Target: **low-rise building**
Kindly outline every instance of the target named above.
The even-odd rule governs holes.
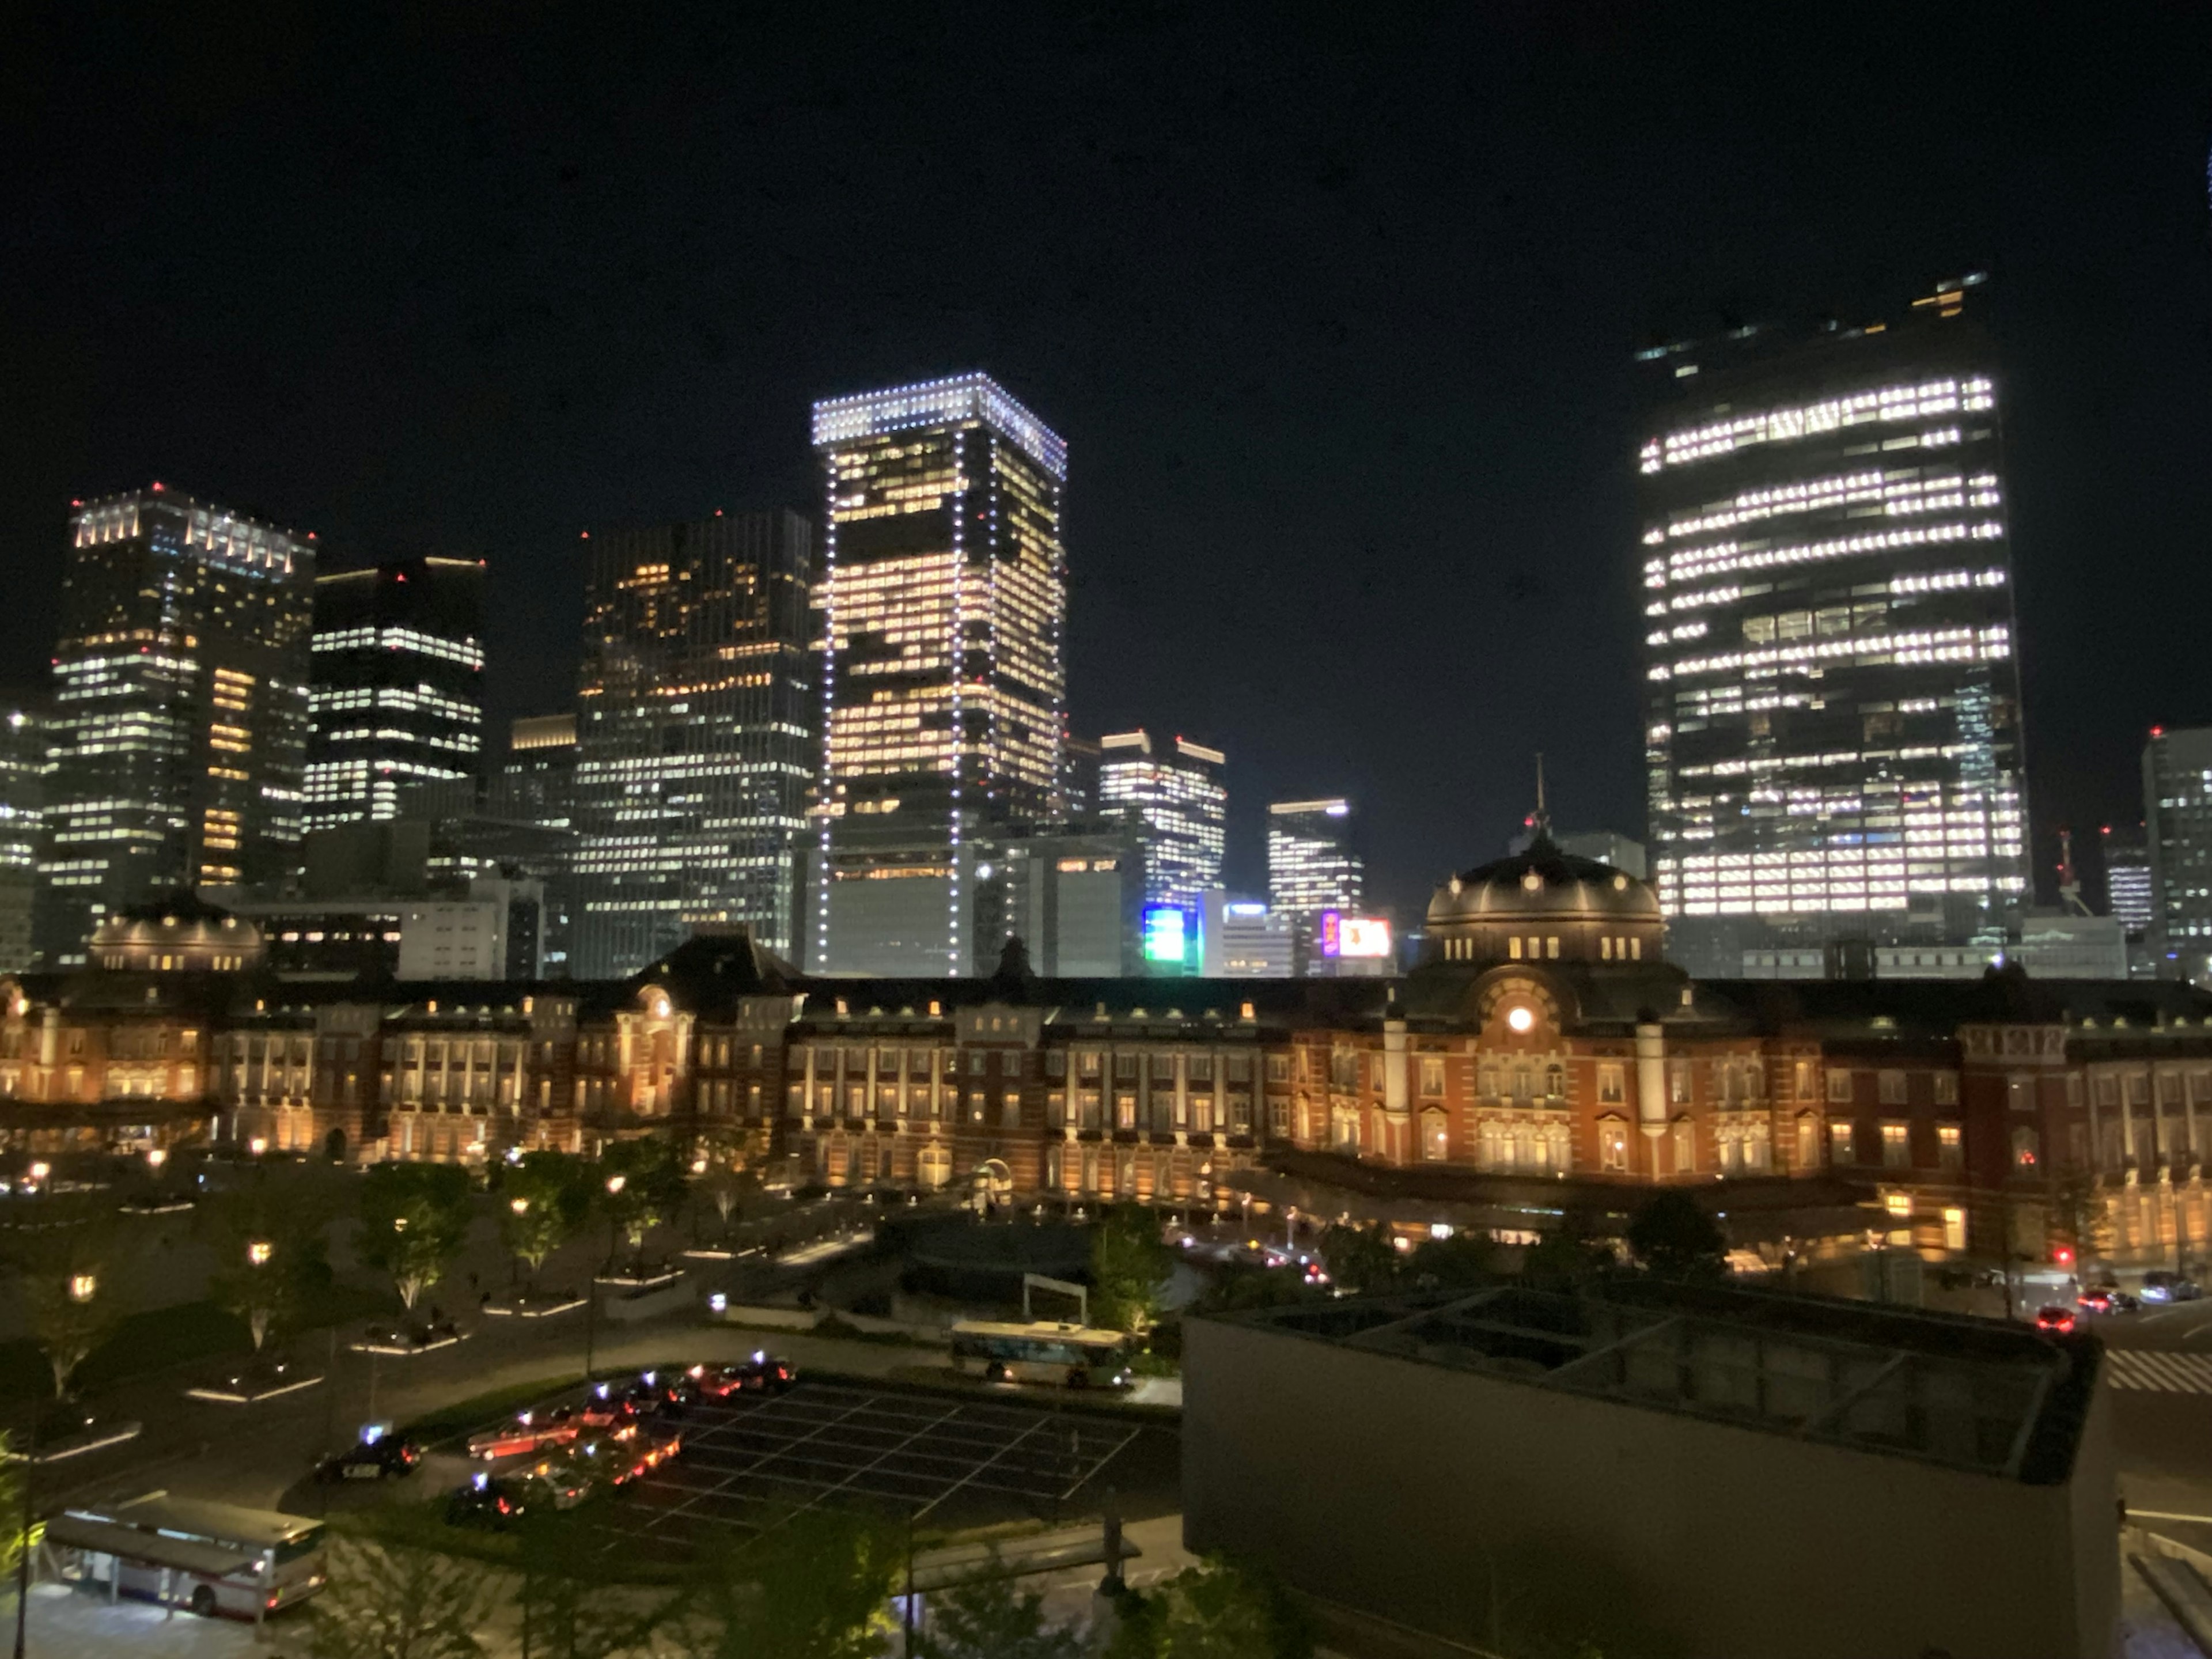
[[[1184,1338],[1183,1496],[1186,1547],[1264,1564],[1297,1590],[1454,1642],[1502,1651],[1686,1652],[1708,1659],[1863,1659],[1945,1653],[1959,1659],[2102,1659],[2112,1651],[2119,1601],[2115,1472],[2098,1340],[1857,1304],[1623,1278],[1559,1294],[1516,1286],[1343,1300],[1186,1322]]]

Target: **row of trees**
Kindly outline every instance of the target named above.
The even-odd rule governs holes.
[[[662,1590],[606,1583],[611,1522],[596,1499],[574,1510],[526,1515],[513,1538],[514,1570],[504,1585],[491,1584],[480,1567],[426,1550],[342,1541],[336,1546],[330,1587],[313,1606],[312,1650],[316,1659],[475,1659],[489,1647],[483,1632],[495,1618],[514,1630],[522,1659],[604,1659],[674,1650],[704,1659],[878,1659],[892,1650],[935,1659],[1311,1659],[1314,1637],[1300,1612],[1270,1581],[1218,1562],[1185,1571],[1146,1591],[1122,1591],[1105,1642],[1050,1620],[1042,1594],[1005,1577],[987,1577],[927,1595],[927,1625],[904,1644],[895,1607],[906,1572],[906,1542],[897,1531],[865,1516],[816,1510],[795,1514],[783,1526],[704,1557],[685,1583]]]

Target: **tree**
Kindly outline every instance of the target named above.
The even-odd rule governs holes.
[[[2110,1212],[2093,1176],[2084,1171],[2069,1171],[2054,1179],[2049,1192],[2047,1231],[2054,1241],[2072,1247],[2077,1268],[2104,1255],[2111,1244]]]
[[[1448,1237],[1428,1239],[1415,1249],[1406,1265],[1406,1272],[1417,1285],[1451,1288],[1486,1285],[1495,1274],[1495,1245],[1486,1234],[1456,1231]]]
[[[1571,1210],[1562,1216],[1559,1227],[1540,1234],[1537,1243],[1524,1249],[1521,1270],[1523,1277],[1541,1284],[1560,1284],[1613,1267],[1616,1263],[1612,1248],[1591,1237],[1586,1218]]]
[[[616,1140],[603,1150],[599,1164],[599,1198],[611,1222],[620,1230],[629,1244],[634,1260],[641,1260],[644,1243],[652,1229],[669,1223],[680,1209],[688,1191],[688,1179],[673,1144],[659,1138]]]
[[[484,1651],[475,1632],[483,1624],[489,1600],[481,1566],[420,1548],[376,1546],[340,1538],[332,1540],[329,1581],[310,1607],[309,1653],[316,1659],[477,1659]]]
[[[544,1262],[588,1219],[592,1193],[590,1167],[580,1158],[558,1151],[541,1150],[526,1152],[505,1174],[498,1213],[501,1241],[506,1249],[527,1265],[533,1290]]]
[[[0,1582],[14,1583],[20,1557],[27,1540],[22,1466],[14,1460],[12,1437],[0,1432]],[[35,1539],[37,1522],[33,1522],[32,1539]]]
[[[1325,1229],[1319,1242],[1319,1252],[1336,1285],[1349,1292],[1364,1293],[1384,1291],[1393,1287],[1402,1261],[1384,1224],[1378,1222],[1363,1229],[1339,1222]]]
[[[1158,1219],[1149,1211],[1135,1206],[1121,1206],[1107,1211],[1093,1229],[1091,1244],[1091,1317],[1103,1327],[1142,1334],[1158,1316],[1160,1291],[1173,1266],[1174,1256],[1162,1241]]]
[[[358,1253],[364,1262],[388,1273],[406,1308],[412,1310],[421,1294],[441,1280],[463,1246],[471,1213],[471,1185],[467,1172],[456,1165],[383,1161],[368,1168],[361,1192]]]
[[[1104,1659],[1312,1659],[1316,1644],[1310,1622],[1271,1577],[1237,1567],[1217,1558],[1179,1573],[1149,1592],[1123,1594],[1119,1626],[1106,1647]]]
[[[78,1366],[113,1333],[125,1311],[116,1281],[123,1256],[123,1241],[106,1206],[50,1199],[42,1201],[40,1227],[17,1231],[10,1243],[31,1335],[46,1356],[54,1379],[57,1399],[67,1400]]]
[[[850,1512],[804,1511],[747,1546],[710,1558],[697,1586],[697,1601],[707,1620],[706,1645],[691,1650],[719,1659],[879,1659],[890,1626],[885,1606],[897,1583],[902,1554],[883,1528]]]
[[[221,1196],[205,1212],[219,1263],[210,1280],[210,1294],[217,1304],[246,1321],[257,1353],[272,1330],[291,1326],[303,1310],[317,1305],[332,1282],[319,1206],[312,1206],[297,1186],[270,1182],[264,1170],[251,1185]]]
[[[604,1491],[570,1511],[540,1504],[526,1510],[514,1530],[518,1577],[515,1595],[520,1626],[520,1659],[607,1659],[642,1647],[676,1609],[673,1599],[646,1606],[627,1588],[605,1583],[607,1529],[613,1522]]]
[[[1650,1271],[1668,1277],[1716,1277],[1725,1271],[1726,1238],[1717,1222],[1685,1192],[1666,1189],[1644,1200],[1632,1217],[1626,1232],[1628,1244],[1639,1261]]]
[[[1045,1617],[1042,1591],[1018,1589],[1014,1580],[994,1570],[991,1574],[931,1594],[928,1626],[916,1648],[924,1659],[1079,1659],[1089,1645],[1074,1632],[1050,1624]]]

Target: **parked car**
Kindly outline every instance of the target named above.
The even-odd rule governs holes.
[[[789,1361],[757,1350],[749,1359],[726,1365],[696,1365],[688,1373],[702,1393],[722,1399],[743,1391],[786,1392],[797,1379],[796,1367]]]
[[[325,1458],[317,1468],[315,1479],[326,1484],[360,1480],[403,1478],[412,1472],[422,1455],[422,1447],[411,1439],[390,1433],[379,1425],[366,1431],[353,1448]]]
[[[527,1497],[524,1482],[499,1479],[480,1472],[449,1497],[444,1517],[447,1524],[503,1529],[526,1509]]]
[[[468,1455],[489,1461],[517,1455],[574,1441],[585,1425],[581,1414],[573,1408],[563,1407],[544,1412],[523,1411],[513,1421],[471,1436],[468,1443]]]
[[[2154,1270],[2144,1274],[2140,1294],[2143,1301],[2160,1303],[2172,1303],[2200,1299],[2204,1293],[2197,1283],[2179,1273],[2169,1270]]]
[[[2039,1308],[2033,1322],[2039,1330],[2057,1333],[2070,1333],[2075,1328],[2076,1320],[2073,1310],[2061,1304],[2051,1304]]]

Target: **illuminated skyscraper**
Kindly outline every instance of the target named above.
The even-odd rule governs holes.
[[[1699,974],[1737,975],[1747,951],[1835,939],[1998,945],[2027,893],[2022,748],[1994,350],[1969,307],[1972,279],[1944,286],[1898,320],[1789,342],[1744,329],[1721,341],[1642,354],[1672,392],[1642,445],[1649,790],[1653,877],[1669,923],[1669,955]]]
[[[582,841],[577,860],[573,963],[577,977],[613,977],[635,971],[679,942],[696,923],[744,923],[767,949],[788,954],[796,939],[795,841],[804,827],[807,790],[816,779],[819,706],[811,648],[813,526],[797,513],[777,511],[730,514],[590,538],[574,789]]]
[[[2212,981],[2212,727],[2179,728],[2154,727],[2141,759],[2152,902],[2149,943],[2158,976]]]
[[[35,952],[33,927],[43,817],[49,777],[47,704],[44,696],[0,697],[0,971],[20,971],[33,966]]]
[[[1225,848],[1227,806],[1222,752],[1178,737],[1156,746],[1149,733],[1141,729],[1100,738],[1099,812],[1110,817],[1133,817],[1145,854],[1147,901],[1196,909],[1205,891],[1219,886]]]
[[[829,523],[823,588],[824,763],[817,805],[823,829],[812,872],[814,916],[806,961],[817,970],[958,975],[996,957],[1000,941],[978,939],[976,837],[989,827],[1048,822],[1062,811],[1066,570],[1060,532],[1066,444],[986,375],[975,374],[816,404],[812,441],[825,466]]]
[[[398,815],[400,791],[413,785],[473,777],[483,747],[483,564],[476,560],[424,556],[316,577],[313,587],[312,716],[307,771],[307,826],[315,830],[360,819],[387,819]]]
[[[287,875],[296,862],[302,827],[313,550],[310,541],[158,485],[78,505],[71,514],[71,548],[62,592],[63,625],[54,653],[52,749],[39,930],[42,956],[57,965],[78,963],[96,918],[170,888],[262,882]]]
[[[1364,862],[1354,842],[1355,818],[1351,803],[1342,797],[1274,802],[1269,807],[1267,846],[1270,898],[1273,910],[1304,929],[1323,910],[1359,913],[1364,902]]]

